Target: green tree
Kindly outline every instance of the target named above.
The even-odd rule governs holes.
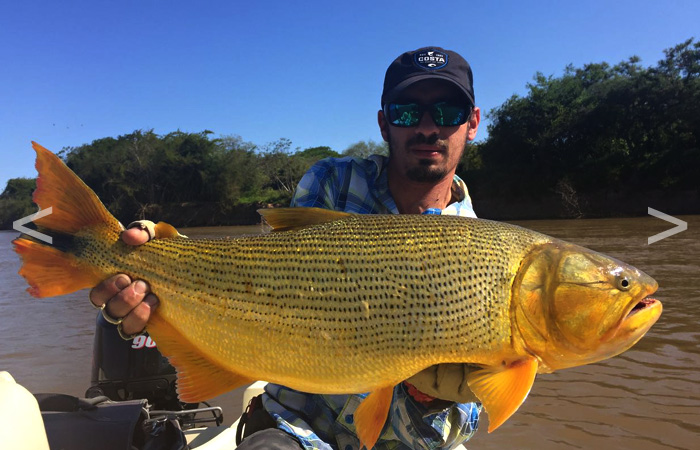
[[[240,205],[265,203],[270,193],[263,194],[267,178],[260,168],[260,158],[256,153],[257,147],[252,143],[244,141],[240,136],[232,135],[219,139],[219,145],[223,152],[221,167],[222,172],[221,200],[225,209]]]
[[[13,222],[30,214],[36,213],[38,208],[32,203],[32,193],[36,187],[36,179],[22,178],[13,178],[8,181],[6,186],[0,197],[0,229],[11,229]]]
[[[331,157],[337,157],[341,156],[341,155],[327,146],[319,146],[317,147],[310,147],[303,150],[299,152],[297,152],[297,156],[303,157],[310,161],[314,162],[324,158]]]
[[[389,153],[388,144],[383,141],[378,143],[371,139],[364,141],[359,141],[351,145],[342,152],[342,156],[348,156],[366,158],[371,155],[376,154],[387,156]]]
[[[158,207],[169,203],[208,202],[220,200],[223,173],[221,167],[223,152],[216,142],[209,139],[210,130],[196,133],[173,132],[161,137],[150,130],[135,132],[115,138],[104,138],[82,146],[65,149],[62,153],[66,162],[97,194],[106,205],[118,218],[141,218],[149,216],[158,211]]]
[[[643,67],[636,56],[613,66],[605,62],[587,64],[579,68],[568,66],[561,77],[536,75],[525,96],[513,96],[502,105],[489,112],[489,139],[479,148],[484,176],[492,195],[537,195],[562,191],[561,187],[566,186],[568,192],[600,193],[612,190],[636,192],[653,189],[696,189],[700,159],[698,152],[700,105],[698,78],[700,55],[700,45],[690,40],[666,51],[666,58],[655,67]]]
[[[268,203],[281,204],[286,204],[290,201],[298,183],[303,175],[313,163],[313,158],[307,157],[304,151],[291,152],[291,140],[282,138],[267,145],[266,150],[261,153],[260,167],[262,172],[267,178],[267,182],[264,187],[267,188],[268,195],[267,199]]]

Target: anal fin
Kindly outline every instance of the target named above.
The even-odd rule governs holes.
[[[205,355],[160,316],[156,312],[148,322],[148,332],[161,352],[177,370],[177,390],[179,399],[184,402],[195,403],[205,401],[254,381],[222,367]]]
[[[394,389],[393,385],[375,390],[368,395],[357,408],[354,414],[354,421],[358,437],[361,445],[369,449],[373,448],[381,433],[387,419],[392,399]]]
[[[467,380],[469,387],[483,404],[489,417],[489,424],[488,433],[492,432],[505,422],[520,406],[526,398],[534,382],[539,362],[534,358],[529,358],[515,361],[498,367],[487,367],[469,373]]]

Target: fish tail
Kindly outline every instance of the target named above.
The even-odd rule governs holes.
[[[22,258],[22,266],[19,272],[27,281],[30,286],[27,292],[36,297],[45,297],[61,295],[94,286],[104,279],[106,274],[77,255],[77,241],[73,238],[76,233],[86,230],[94,231],[98,239],[108,239],[108,235],[118,238],[121,226],[115,217],[109,213],[92,190],[86,185],[53,153],[33,141],[33,147],[37,154],[36,167],[38,172],[37,187],[33,195],[33,200],[42,211],[51,208],[51,213],[33,221],[39,231],[55,237],[53,244],[23,235],[13,241],[15,252]]]

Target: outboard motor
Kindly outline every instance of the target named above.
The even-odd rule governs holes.
[[[197,408],[198,404],[182,403],[178,400],[175,387],[176,371],[157,349],[154,341],[146,334],[129,341],[122,340],[115,325],[108,323],[98,312],[94,342],[91,387],[85,392],[86,400],[63,394],[36,394],[50,448],[67,448],[76,450],[99,448],[104,450],[130,448],[134,449],[169,450],[190,448],[183,430],[192,430],[200,443],[207,442],[219,433],[210,433],[202,439],[199,428],[205,425],[221,426],[223,422],[222,410],[219,406]],[[235,433],[228,433],[232,437],[225,443],[234,445]]]
[[[108,322],[98,313],[93,349],[93,356],[91,386],[86,392],[86,397],[91,398],[103,395],[114,401],[146,399],[154,409],[165,410],[174,410],[191,409],[197,405],[186,405],[179,402],[175,388],[176,370],[158,350],[154,341],[146,334],[137,337],[130,341],[126,341],[119,336],[116,326]]]

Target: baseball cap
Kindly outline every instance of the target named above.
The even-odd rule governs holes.
[[[446,50],[439,47],[425,47],[413,51],[405,52],[393,61],[386,71],[381,102],[382,109],[385,104],[394,100],[409,86],[416,82],[427,79],[442,79],[450,82],[457,86],[465,95],[473,107],[475,103],[473,85],[473,77],[471,67],[463,57],[454,51]]]

